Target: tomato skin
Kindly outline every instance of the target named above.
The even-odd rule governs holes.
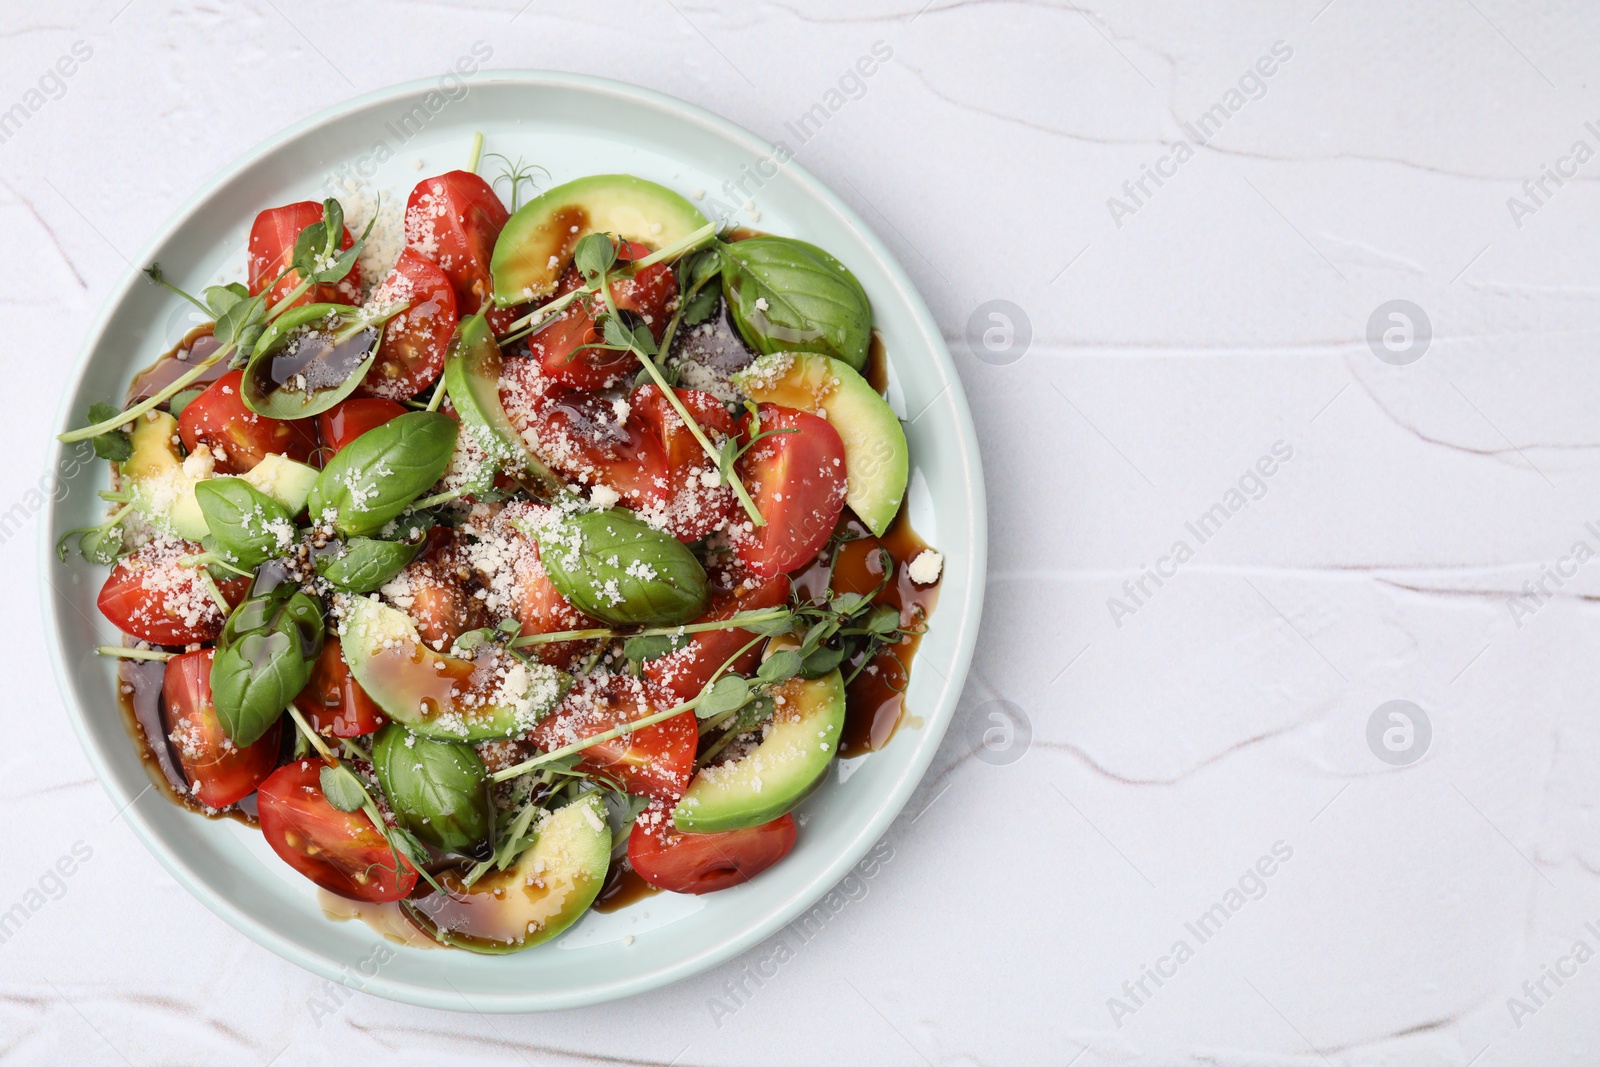
[[[494,245],[510,214],[486,180],[471,172],[456,170],[419,182],[408,199],[405,217],[406,243],[442,270],[454,287],[461,316],[474,315],[492,296],[490,265]]]
[[[370,902],[390,902],[402,899],[414,889],[419,874],[407,859],[401,857],[397,868],[394,854],[383,835],[363,811],[344,813],[333,807],[321,792],[320,777],[322,762],[305,758],[279,768],[258,788],[259,825],[269,845],[282,859],[320,887],[347,898]]]
[[[542,451],[553,470],[572,481],[611,486],[626,506],[636,511],[658,510],[670,500],[670,479],[666,454],[657,435],[630,403],[627,418],[619,426],[613,402],[591,393],[571,393],[551,396],[540,405],[533,420]]]
[[[666,655],[646,662],[641,670],[647,689],[656,703],[667,706],[688,701],[700,692],[716,670],[757,635],[745,629],[725,629],[699,632],[690,636],[688,645]],[[762,580],[752,589],[741,586],[715,594],[705,614],[695,622],[723,621],[742,611],[779,606],[787,603],[791,587],[789,576],[780,574]],[[730,669],[733,674],[749,674],[762,652],[758,643],[742,654]]]
[[[183,409],[178,419],[179,435],[186,449],[191,452],[204,443],[217,457],[216,468],[220,473],[243,473],[253,468],[269,453],[279,453],[302,463],[309,462],[318,445],[315,419],[279,420],[257,414],[246,406],[241,393],[243,370],[234,370],[217,379]]]
[[[357,737],[375,732],[388,721],[375,702],[355,680],[343,657],[339,639],[331,634],[326,639],[308,684],[295,699],[295,704],[307,717],[316,732],[343,738]]]
[[[182,654],[167,663],[162,682],[164,726],[196,800],[217,810],[239,802],[256,790],[275,768],[281,739],[281,722],[273,724],[261,738],[243,750],[232,745],[216,714],[209,681],[214,650],[208,649]]]
[[[220,634],[225,619],[198,578],[196,568],[179,567],[179,559],[200,553],[199,544],[176,554],[151,544],[116,562],[98,596],[97,604],[102,614],[122,631],[142,640],[164,645],[184,645],[214,640]],[[250,583],[248,576],[217,582],[218,587],[230,605],[236,605],[247,593]]]
[[[252,225],[248,246],[249,290],[252,295],[260,295],[280,272],[290,265],[299,234],[307,227],[323,219],[322,204],[312,201],[303,201],[261,211]],[[357,303],[360,295],[356,272],[353,267],[351,274],[339,282],[317,284],[288,306],[294,307],[312,303]],[[267,303],[269,309],[300,283],[298,272],[291,271],[270,289]],[[341,248],[349,249],[354,243],[347,227],[342,230]]]
[[[832,535],[844,506],[847,489],[844,447],[838,432],[824,419],[810,413],[765,402],[758,407],[761,431],[795,430],[762,438],[739,460],[738,473],[767,525],[747,531],[738,529],[733,540],[739,558],[757,577],[790,572],[808,564]],[[753,427],[749,415],[741,423],[741,436],[748,440]]]
[[[692,777],[699,735],[696,717],[691,709],[670,718],[584,750],[584,768],[620,778],[629,792],[672,803],[682,796]],[[579,682],[563,701],[530,732],[528,738],[546,752],[664,709],[648,702],[642,686],[633,678],[614,675],[600,682]]]
[[[773,822],[744,829],[706,834],[682,834],[670,829],[670,816],[663,816],[661,829],[648,828],[644,817],[635,823],[628,840],[627,852],[630,865],[645,881],[658,888],[678,893],[705,894],[746,882],[778,862],[792,850],[798,832],[793,814],[786,814]]]
[[[392,400],[373,397],[360,397],[343,401],[315,417],[321,443],[334,454],[366,432],[406,412],[407,408]]]
[[[657,386],[649,383],[634,391],[629,403],[661,442],[670,472],[669,502],[665,514],[667,528],[682,542],[698,541],[733,520],[741,510],[730,486],[723,484],[707,485],[702,475],[718,473],[717,463],[709,457],[692,432]],[[708,392],[676,388],[677,397],[714,446],[737,433],[735,425],[724,404]]]
[[[631,352],[579,348],[602,340],[594,322],[595,300],[591,297],[574,301],[559,318],[529,338],[530,354],[539,361],[545,375],[569,388],[585,391],[599,390],[618,383],[636,371],[637,359]],[[669,265],[655,264],[630,277],[611,282],[611,294],[618,309],[634,312],[644,319],[656,340],[660,340],[669,318],[667,308],[677,294],[676,279]],[[569,267],[562,277],[554,296],[563,296],[581,287],[585,280],[575,267]],[[618,261],[626,263],[649,253],[643,245],[625,241],[619,249]]]
[[[356,395],[401,400],[412,397],[434,383],[442,372],[449,343],[458,323],[457,301],[451,280],[440,268],[409,247],[403,250],[391,273],[374,294],[374,301],[382,303],[403,299],[410,300],[410,306],[386,324],[373,366],[356,390]]]
[[[517,517],[537,518],[548,510],[538,505],[514,503],[508,505],[497,521],[498,533],[516,547],[510,564],[516,589],[516,615],[525,636],[599,627],[600,623],[580,611],[563,596],[550,579],[540,557],[537,541],[512,525],[510,520]],[[529,647],[523,651],[546,663],[563,668],[569,667],[592,651],[596,641],[554,643]]]
[[[433,527],[428,534],[428,541],[421,554],[403,569],[395,582],[406,591],[410,602],[396,605],[413,617],[423,641],[436,650],[446,650],[465,632],[494,624],[482,600],[476,597],[476,581],[456,531],[447,527]]]

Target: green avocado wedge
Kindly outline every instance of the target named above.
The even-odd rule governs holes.
[[[818,679],[792,679],[774,690],[774,697],[782,699],[757,749],[740,759],[700,770],[673,811],[675,829],[684,833],[711,833],[764,825],[795,808],[822,782],[837,751],[846,711],[846,696],[841,674],[836,670]]]
[[[837,360],[819,354],[798,352],[762,356],[731,380],[752,399],[821,414],[837,430],[844,444],[847,473],[847,504],[876,536],[882,536],[892,523],[904,498],[909,472],[909,453],[904,431],[890,406],[862,376]]]
[[[657,249],[681,240],[707,224],[707,219],[682,196],[652,182],[628,175],[614,174],[583,177],[551,189],[520,208],[503,227],[490,260],[496,306],[506,307],[551,295],[571,260],[578,240],[591,233],[604,232]]]
[[[341,637],[342,654],[356,681],[389,717],[423,738],[473,742],[517,736],[527,731],[561,699],[570,683],[566,673],[543,664],[528,664],[491,645],[475,660],[433,652],[422,641],[411,617],[372,598],[353,596],[344,600],[344,627]]]
[[[444,944],[484,954],[507,954],[545,943],[567,929],[587,911],[602,888],[609,867],[612,839],[599,793],[590,793],[559,809],[535,827],[538,839],[511,867],[485,875],[469,888],[463,888],[458,871],[446,871],[439,879],[445,890],[402,902],[407,914],[432,937]]]
[[[483,311],[460,322],[447,351],[444,373],[446,392],[471,437],[497,467],[513,477],[538,498],[549,500],[562,490],[563,483],[529,447],[509,419],[498,393],[504,358]]]

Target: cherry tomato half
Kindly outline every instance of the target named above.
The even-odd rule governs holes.
[[[251,230],[248,247],[249,289],[252,295],[260,295],[292,261],[296,242],[303,229],[323,219],[323,206],[317,202],[303,201],[265,210],[257,216]],[[356,272],[353,268],[351,274],[338,283],[315,285],[290,306],[318,303],[355,304],[360,296]],[[271,287],[268,299],[269,309],[300,283],[298,272],[291,271]],[[341,248],[349,249],[354,241],[346,227],[342,234]]]
[[[442,270],[454,288],[461,316],[474,314],[491,298],[492,286],[490,263],[495,242],[509,217],[507,209],[486,181],[474,173],[456,170],[419,182],[408,199],[405,217],[405,235],[407,244]]]
[[[670,496],[665,511],[665,525],[680,541],[698,541],[725,525],[741,511],[731,487],[718,481],[718,463],[709,457],[689,427],[657,386],[649,383],[635,391],[630,399],[633,409],[651,427],[662,444],[669,470]],[[714,446],[718,446],[737,431],[725,406],[712,394],[697,390],[675,389],[677,397]]]
[[[441,269],[409,247],[403,250],[391,273],[374,294],[373,302],[381,304],[404,299],[410,301],[409,307],[387,323],[372,367],[357,389],[357,395],[401,400],[414,396],[435,382],[443,370],[447,348],[458,323],[457,302],[451,281]]]
[[[278,856],[323,889],[351,899],[372,902],[393,902],[408,896],[419,878],[416,869],[403,857],[397,858],[384,837],[364,811],[341,812],[323,795],[320,784],[321,761],[305,759],[280,767],[258,789],[259,821],[264,836]]]
[[[394,580],[395,606],[408,613],[417,624],[419,635],[428,646],[437,650],[448,650],[455,640],[467,631],[493,625],[496,620],[490,617],[483,600],[474,595],[479,587],[459,534],[449,527],[434,527],[429,531],[427,544],[420,555],[403,569]]]
[[[209,649],[181,654],[167,663],[163,677],[162,691],[165,728],[195,798],[207,806],[220,809],[236,803],[248,796],[272,773],[278,758],[282,722],[274,723],[262,737],[246,748],[235,747],[220,724],[212,699],[210,676],[214,651]]]
[[[507,505],[496,522],[496,537],[510,547],[510,566],[516,592],[515,612],[524,636],[598,627],[599,623],[577,609],[556,588],[541,561],[537,541],[512,525],[510,520],[519,517],[535,518],[548,510],[538,505],[518,502]],[[568,667],[591,651],[596,642],[564,642],[533,646],[523,651],[555,666]]]
[[[653,427],[626,401],[615,401],[590,393],[570,393],[547,398],[538,408],[533,421],[541,452],[554,471],[566,478],[586,484],[605,484],[616,491],[626,506],[636,511],[658,511],[671,500],[669,470],[665,451]]]
[[[653,699],[664,706],[686,702],[698,694],[718,668],[757,635],[743,629],[724,629],[698,632],[689,637],[687,646],[643,664],[642,674]],[[747,589],[742,584],[714,596],[706,612],[696,622],[723,621],[742,611],[779,606],[787,602],[791,585],[788,576],[779,574],[760,581],[755,587]],[[747,674],[754,666],[762,651],[759,643],[742,653],[730,669],[734,674]]]
[[[584,767],[620,777],[629,792],[672,803],[682,796],[692,777],[698,741],[698,726],[692,710],[584,750]],[[528,738],[547,752],[666,708],[652,707],[639,680],[624,676],[612,676],[604,682],[580,681],[554,711],[536,725]]]
[[[747,531],[738,528],[733,542],[740,558],[755,575],[765,576],[792,571],[809,563],[832,534],[844,506],[847,489],[844,446],[838,433],[823,417],[779,405],[763,403],[758,407],[760,432],[783,431],[762,437],[738,462],[739,475],[767,525]],[[748,415],[741,425],[741,435],[749,441],[754,424]]]
[[[233,370],[215,381],[183,408],[178,420],[180,436],[186,449],[190,451],[205,443],[216,458],[216,469],[223,473],[242,473],[254,468],[267,454],[277,453],[303,463],[309,461],[318,444],[315,419],[279,420],[257,414],[246,406],[241,394],[242,370]]]
[[[706,834],[682,834],[669,829],[669,816],[661,816],[662,828],[652,829],[645,824],[650,812],[634,825],[628,840],[627,852],[630,865],[645,881],[658,888],[680,893],[701,894],[720,890],[748,881],[786,856],[793,848],[797,833],[795,818],[789,813],[769,823],[744,829]]]
[[[296,706],[305,714],[316,731],[338,737],[355,737],[375,732],[388,721],[376,704],[355,680],[344,659],[339,638],[329,635],[307,685],[295,699]]]
[[[529,339],[530,353],[548,377],[570,388],[587,391],[610,387],[633,373],[638,363],[632,352],[583,347],[601,342],[593,319],[594,298],[576,300],[561,316]],[[639,314],[659,341],[668,320],[667,307],[678,292],[674,274],[667,264],[655,264],[630,277],[611,282],[612,298],[618,309]],[[583,277],[574,266],[567,268],[554,295],[564,296],[583,285]],[[641,244],[623,242],[618,257],[621,263],[644,257],[649,251]]]
[[[180,562],[201,552],[200,545],[186,543],[179,549],[168,544],[152,543],[116,562],[96,601],[101,612],[118,628],[139,639],[165,645],[183,645],[214,640],[221,631],[225,619],[204,582],[199,579],[199,568],[182,566]],[[228,603],[236,605],[247,593],[251,579],[243,577],[216,582]]]
[[[406,408],[395,401],[374,397],[346,399],[315,418],[322,445],[334,454],[366,432],[406,412]]]

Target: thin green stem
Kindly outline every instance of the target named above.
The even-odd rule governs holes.
[[[490,775],[490,780],[494,782],[509,780],[545,764],[559,760],[597,745],[626,735],[693,709],[700,700],[699,695],[695,699],[665,710],[634,720],[502,770]]]
[[[60,434],[56,439],[65,443],[91,439],[104,433],[116,430],[151,411],[196,380],[223,359],[232,354],[233,347],[232,343],[222,345],[211,355],[152,396],[111,418],[90,426]]]
[[[337,765],[339,760],[326,743],[307,723],[298,707],[291,703],[286,710],[292,718],[301,733],[312,747],[331,765]]]
[[[755,613],[737,615],[729,619],[667,627],[653,627],[627,633],[603,628],[593,628],[522,636],[511,642],[513,647],[527,647],[546,644],[598,639],[653,636],[676,636],[727,629],[741,629],[787,617],[790,613],[787,608],[773,608]]]
[[[178,654],[154,649],[139,649],[122,646],[99,645],[96,650],[99,655],[115,658],[144,661],[155,661],[168,662]]]
[[[484,140],[483,131],[475,131],[473,136],[467,170],[475,175],[479,167]]]
[[[430,399],[425,408],[426,411],[433,412],[438,411],[446,394],[446,381],[445,376],[441,373],[438,383]]]

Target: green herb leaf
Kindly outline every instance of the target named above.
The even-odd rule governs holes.
[[[348,813],[360,810],[368,800],[366,792],[354,773],[342,764],[338,766],[324,765],[320,773],[320,786],[325,797],[331,805],[340,811]]]
[[[719,289],[712,287],[706,287],[695,292],[684,305],[683,320],[687,325],[698,325],[709,319],[718,307],[721,295]]]
[[[372,535],[394,519],[442,476],[450,464],[460,425],[443,413],[419,411],[405,413],[363,434],[340,451],[328,463],[313,486],[307,505],[312,522],[331,521],[336,530],[347,536]]]
[[[285,507],[241,478],[233,477],[217,477],[200,481],[194,489],[196,500],[206,520],[209,532],[204,541],[206,549],[241,569],[251,570],[267,560],[284,555],[291,545],[295,529],[292,517]]]
[[[688,636],[651,635],[630,637],[623,644],[623,654],[630,662],[641,663],[660,658],[673,652],[686,645],[688,641]]]
[[[759,352],[800,351],[817,352],[837,358],[859,371],[865,369],[871,336],[871,309],[864,290],[851,273],[830,254],[805,242],[783,237],[759,237],[724,245],[720,251],[727,265],[723,273],[723,292],[740,335]]]
[[[213,700],[219,721],[228,737],[239,747],[247,747],[266,733],[308,682],[325,637],[321,603],[287,583],[263,591],[259,578],[256,589],[230,616],[217,643],[210,678]]]
[[[174,395],[168,402],[168,410],[175,417],[179,417],[185,408],[203,392],[204,388],[190,388],[182,391]]]
[[[540,544],[541,559],[553,584],[575,607],[592,617],[612,625],[681,625],[700,615],[710,596],[705,570],[691,551],[682,543],[623,512],[612,510],[567,516],[556,524],[531,531]]]
[[[381,310],[336,304],[310,304],[290,309],[264,328],[253,343],[241,386],[241,395],[250,410],[275,419],[302,419],[326,411],[353,393],[373,366],[385,322],[402,308],[396,306]]]
[[[859,624],[870,633],[876,635],[887,635],[899,629],[901,620],[900,610],[891,604],[877,604]]]
[[[591,233],[580,239],[574,249],[574,263],[582,274],[591,281],[610,270],[616,260],[616,247],[609,235],[602,233]]]
[[[772,654],[758,667],[757,676],[762,682],[773,683],[780,682],[793,677],[800,669],[802,662],[801,654],[791,649],[783,649]]]
[[[341,551],[317,556],[315,565],[318,574],[343,591],[360,594],[374,592],[390,581],[421,552],[424,541],[401,542],[364,537],[355,537],[346,542]]]
[[[698,719],[707,719],[740,708],[749,699],[750,691],[749,683],[745,678],[730,674],[719,678],[709,691],[702,696],[694,709]]]
[[[112,430],[94,437],[91,442],[96,455],[100,458],[115,462],[125,461],[133,455],[133,448],[130,434],[121,430]],[[91,405],[88,411],[88,420],[91,425],[113,419],[121,413],[121,409],[104,401]]]
[[[839,668],[849,652],[849,646],[842,639],[836,647],[822,646],[809,653],[804,659],[798,672],[799,676],[806,679],[820,678]]]
[[[400,825],[430,844],[447,851],[468,852],[489,839],[491,830],[491,809],[486,768],[474,749],[466,744],[432,740],[414,735],[397,723],[391,723],[378,732],[373,748],[373,769]]]

